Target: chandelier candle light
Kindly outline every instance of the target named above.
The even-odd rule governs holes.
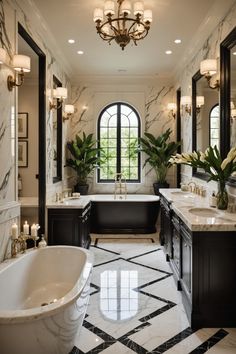
[[[115,15],[115,1],[105,1],[104,5],[104,9],[99,8],[95,8],[94,13],[94,21],[96,25],[97,32],[102,39],[106,41],[110,44],[112,40],[115,40],[116,42],[123,50],[130,41],[133,41],[136,46],[138,41],[146,37],[149,31],[152,20],[152,12],[149,8],[144,10],[143,2],[139,1],[134,3],[133,10],[134,17],[131,17],[131,11],[132,9],[131,2],[126,0],[117,0],[117,15]],[[104,21],[104,15],[106,16]]]

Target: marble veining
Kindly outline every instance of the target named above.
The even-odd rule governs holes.
[[[184,222],[190,230],[195,231],[236,231],[236,214],[210,207],[208,198],[199,196],[192,193],[186,194],[181,194],[180,189],[161,189],[160,192],[171,204],[171,206],[174,211]],[[203,208],[207,208],[210,212],[212,209],[212,216],[208,215],[194,215],[190,210],[195,208],[199,209]]]
[[[163,353],[174,354],[197,354],[201,353],[228,354],[234,354],[236,350],[236,329],[213,328],[190,329],[183,307],[180,294],[177,290],[172,274],[156,235],[135,235],[122,240],[111,235],[93,235],[93,244],[91,249],[95,257],[95,266],[92,278],[92,288],[97,290],[91,289],[90,302],[80,335],[76,338],[75,345],[70,354],[100,353],[109,354],[117,353],[122,354],[159,354]],[[130,303],[131,299],[133,305],[138,307],[137,313],[121,321],[121,315],[124,310],[123,305],[127,310],[126,316],[130,316]],[[120,271],[125,277],[115,277]],[[108,310],[113,318],[105,315]],[[154,244],[150,240],[150,236],[155,238]],[[138,298],[134,296],[134,291],[138,294]],[[132,281],[123,283],[124,279]],[[104,304],[109,305],[105,311]],[[133,283],[138,282],[138,287]],[[104,278],[108,281],[104,284]],[[113,276],[107,278],[108,274]]]

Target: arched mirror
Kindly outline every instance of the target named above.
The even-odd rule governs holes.
[[[231,148],[236,146],[236,26],[223,41],[220,46],[220,58],[221,66],[220,64],[221,80],[220,79],[221,94],[220,98],[221,104],[221,139],[222,143],[221,150],[222,155],[225,157],[228,152]],[[236,185],[236,178],[234,177],[230,178],[230,184]]]
[[[193,111],[192,114],[193,124],[192,128],[193,134],[192,138],[193,144],[192,148],[195,151],[199,150],[204,152],[210,145],[220,147],[220,122],[219,99],[219,90],[210,88],[207,81],[204,76],[201,75],[199,70],[192,78],[192,107]],[[206,173],[200,169],[193,169],[193,176],[203,179],[209,179]]]

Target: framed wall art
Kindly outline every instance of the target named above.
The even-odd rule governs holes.
[[[28,141],[24,140],[20,140],[22,141],[18,141],[18,167],[28,167]]]
[[[28,113],[26,112],[19,112],[18,115],[18,138],[28,138]]]

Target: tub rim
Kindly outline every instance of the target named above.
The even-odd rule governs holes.
[[[74,246],[60,245],[53,246],[48,246],[44,248],[40,249],[36,249],[30,250],[24,254],[20,254],[20,256],[15,259],[8,259],[4,268],[4,261],[0,267],[0,273],[3,271],[8,269],[13,264],[21,260],[34,252],[42,252],[46,249],[60,249],[64,248],[69,249],[76,249],[81,251],[85,253],[86,257],[85,262],[83,266],[82,271],[79,277],[73,287],[64,297],[60,298],[57,302],[43,306],[33,307],[35,308],[25,309],[0,311],[0,325],[5,324],[12,324],[25,322],[37,320],[54,315],[60,312],[64,308],[70,305],[78,299],[84,288],[89,278],[90,273],[92,269],[93,263],[93,256],[92,252],[88,250],[81,247]]]
[[[156,195],[146,194],[134,194],[136,193],[131,194],[127,194],[127,199],[119,199],[119,193],[117,193],[117,199],[115,199],[114,193],[112,194],[107,194],[103,193],[101,194],[94,194],[90,195],[90,198],[91,202],[135,202],[142,203],[140,202],[145,202],[149,203],[152,202],[156,202],[160,201],[160,197]],[[107,198],[101,199],[104,197],[113,197],[105,199]],[[129,195],[131,198],[134,197],[133,199],[129,199]],[[122,194],[122,198],[124,196],[126,196]],[[100,201],[99,198],[99,197],[101,197]],[[146,200],[145,198],[146,196]]]

